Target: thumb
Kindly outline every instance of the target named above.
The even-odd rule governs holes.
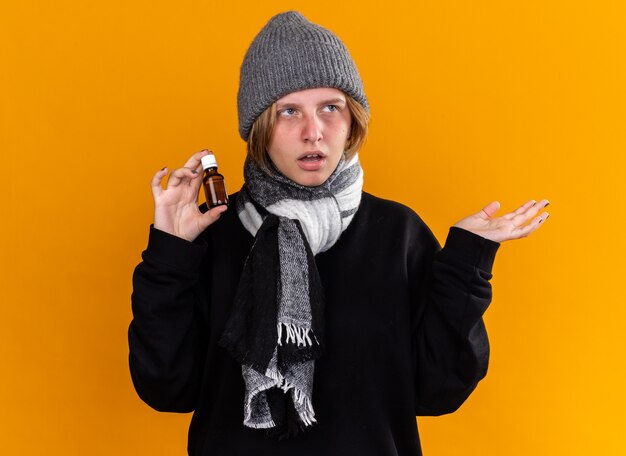
[[[203,230],[219,219],[221,214],[226,211],[228,207],[225,205],[220,205],[209,210],[203,214],[201,216],[200,222]]]
[[[493,217],[497,212],[500,208],[500,204],[498,201],[494,201],[489,204],[483,208],[479,214],[482,218],[489,219]]]

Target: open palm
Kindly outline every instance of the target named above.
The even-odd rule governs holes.
[[[534,200],[529,201],[514,211],[499,217],[494,217],[500,207],[499,201],[493,201],[477,213],[463,219],[453,225],[465,229],[473,233],[496,242],[500,242],[508,240],[518,239],[529,235],[540,227],[543,221],[547,219],[549,215],[547,212],[543,212],[539,217],[535,217],[537,213],[548,205],[549,201],[544,199],[538,203]]]

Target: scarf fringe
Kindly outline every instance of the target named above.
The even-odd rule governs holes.
[[[244,420],[244,424],[245,426],[257,429],[267,429],[275,427],[276,425],[273,420],[267,421],[269,422],[256,423],[252,423],[248,421]]]
[[[298,404],[303,406],[305,408],[302,410],[297,410],[298,414],[300,418],[306,426],[311,426],[312,424],[317,422],[311,402],[304,392],[297,388],[293,388],[292,393],[294,399]]]
[[[311,339],[311,335],[315,341],[319,346],[319,342],[316,337],[311,328],[304,327],[289,323],[279,322],[277,326],[278,338],[278,345],[282,345],[283,326],[284,326],[286,335],[285,343],[295,343],[299,346],[313,346],[313,342]]]

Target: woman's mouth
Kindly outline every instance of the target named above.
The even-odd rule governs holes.
[[[298,158],[298,163],[301,169],[308,171],[316,171],[321,168],[325,160],[325,154],[318,152],[309,152],[311,153],[304,154]]]
[[[304,156],[299,159],[300,160],[307,162],[313,162],[321,160],[321,155],[317,154],[309,154]]]

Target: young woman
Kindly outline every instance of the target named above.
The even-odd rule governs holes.
[[[457,410],[486,374],[490,350],[482,316],[491,300],[491,268],[500,242],[530,235],[548,217],[546,211],[536,216],[549,202],[531,200],[513,212],[497,218],[497,200],[451,227],[443,249],[421,218],[408,207],[362,192],[363,176],[357,153],[366,135],[369,107],[356,67],[340,38],[293,11],[274,16],[254,39],[242,63],[238,101],[240,134],[248,145],[244,187],[230,198],[230,207],[198,208],[202,150],[170,174],[165,190],[160,185],[168,170],[157,171],[152,182],[156,213],[147,246],[133,276],[133,320],[129,327],[130,371],[138,395],[157,411],[194,412],[189,430],[189,455],[421,455],[415,415],[441,415]]]

